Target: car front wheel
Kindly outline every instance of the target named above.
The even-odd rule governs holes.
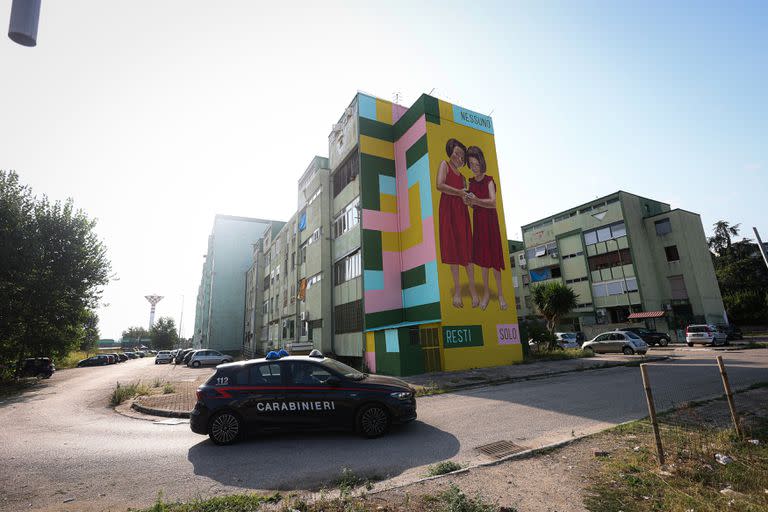
[[[659,341],[659,345],[663,347],[665,347],[669,344],[670,340],[667,338],[661,338]]]
[[[372,438],[378,437],[384,434],[388,430],[390,422],[389,414],[381,405],[370,405],[361,409],[357,417],[357,428],[365,437]]]
[[[625,355],[632,355],[635,353],[633,349],[629,347],[624,347],[622,351]]]
[[[209,437],[216,445],[226,445],[231,444],[237,440],[242,434],[242,423],[239,417],[233,413],[228,411],[224,411],[215,415],[211,420],[209,428]]]
[[[195,368],[199,368],[201,366],[201,362],[199,361],[193,361],[191,364],[191,366]]]

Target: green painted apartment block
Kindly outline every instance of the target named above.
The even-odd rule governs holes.
[[[246,282],[245,277],[253,259],[253,246],[261,237],[272,221],[267,220],[226,215],[216,215],[212,232],[209,238],[196,304],[195,328],[193,346],[197,348],[209,348],[233,354],[239,354],[242,348],[243,336]]]
[[[578,295],[578,306],[563,328],[582,329],[586,326],[626,323],[631,316],[652,318],[656,328],[673,330],[695,322],[722,323],[726,321],[723,303],[699,214],[680,209],[673,209],[666,203],[620,191],[523,226],[523,242],[510,241],[513,275],[520,316],[526,316],[534,313],[530,300],[530,286],[536,283],[557,280],[570,286]]]

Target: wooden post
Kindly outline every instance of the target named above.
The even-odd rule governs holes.
[[[742,433],[734,401],[732,392],[726,370],[724,365],[722,356],[718,355],[716,358],[721,376],[733,423],[738,437],[742,438]]]
[[[654,431],[657,455],[660,467],[665,465],[665,458],[658,424],[656,414],[655,407],[647,371],[646,364],[644,363],[640,365],[641,373],[648,406],[649,414]]]

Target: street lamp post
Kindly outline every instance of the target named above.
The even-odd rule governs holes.
[[[36,46],[41,4],[41,0],[13,0],[10,18],[8,37],[19,45],[30,47]]]

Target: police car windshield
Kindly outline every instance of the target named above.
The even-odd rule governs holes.
[[[326,359],[323,364],[336,372],[341,374],[348,378],[355,380],[362,380],[368,375],[338,361],[331,359]]]

